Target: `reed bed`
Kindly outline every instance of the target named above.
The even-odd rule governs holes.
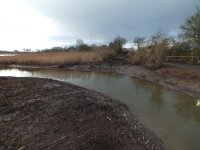
[[[88,52],[79,52],[75,51],[77,52],[53,52],[35,53],[21,54],[14,56],[1,56],[0,59],[0,64],[3,65],[10,65],[14,64],[21,65],[52,65],[71,64],[82,64],[87,63],[100,62],[104,60],[104,59],[107,55],[107,53],[101,52],[94,52],[96,51]]]

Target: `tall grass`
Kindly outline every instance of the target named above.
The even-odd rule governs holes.
[[[144,47],[129,55],[130,61],[133,64],[138,64],[142,65],[147,68],[154,69],[160,68],[167,55],[168,47],[166,42],[161,42],[149,47]]]
[[[52,65],[71,64],[82,64],[86,63],[99,62],[103,61],[105,57],[106,57],[111,53],[109,52],[98,52],[92,51],[94,52],[53,52],[37,53],[21,54],[16,56],[12,56],[0,57],[0,64],[3,65],[9,65],[13,64],[24,65]]]
[[[153,69],[157,69],[161,67],[163,62],[165,59],[168,53],[170,45],[170,41],[171,39],[164,34],[160,29],[159,31],[154,34],[148,42],[148,43],[144,44],[146,45],[142,47],[138,47],[138,50],[130,55],[130,62],[134,64],[138,64],[142,65],[147,68]],[[138,42],[138,38],[137,37],[136,42]],[[144,40],[145,39],[142,39],[142,43]]]

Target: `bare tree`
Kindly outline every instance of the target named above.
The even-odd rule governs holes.
[[[136,36],[134,39],[134,43],[137,44],[137,45],[138,51],[144,43],[145,38],[143,37]]]

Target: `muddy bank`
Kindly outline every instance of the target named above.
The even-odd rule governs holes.
[[[100,149],[114,149],[125,150],[134,149],[141,150],[152,149],[156,150],[160,149],[164,149],[162,141],[158,138],[149,130],[142,125],[134,116],[129,114],[127,106],[114,99],[97,92],[78,87],[70,84],[47,79],[2,77],[0,79],[0,139],[0,149],[64,149]]]
[[[146,69],[140,66],[123,66],[115,69],[119,72],[127,74],[131,76],[134,76],[151,81],[155,83],[163,85],[171,89],[176,91],[180,91],[185,93],[191,96],[195,99],[200,98],[200,69],[190,68],[183,68],[168,66],[163,66],[163,67],[159,69],[154,71]]]

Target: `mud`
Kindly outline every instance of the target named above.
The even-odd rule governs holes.
[[[140,66],[123,66],[115,69],[117,70],[115,71],[122,73],[141,78],[164,86],[176,91],[180,91],[189,95],[195,99],[196,99],[200,98],[200,69],[196,68],[189,68],[187,67],[185,68],[173,66],[164,66],[161,68],[157,70],[151,70],[144,68]]]
[[[11,149],[25,150],[26,149],[55,149],[92,150],[108,150],[112,149],[119,150],[146,150],[150,149],[154,150],[165,149],[161,140],[153,133],[138,121],[134,116],[129,113],[127,106],[118,101],[100,93],[72,85],[72,84],[56,81],[49,79],[0,77],[0,150]]]

